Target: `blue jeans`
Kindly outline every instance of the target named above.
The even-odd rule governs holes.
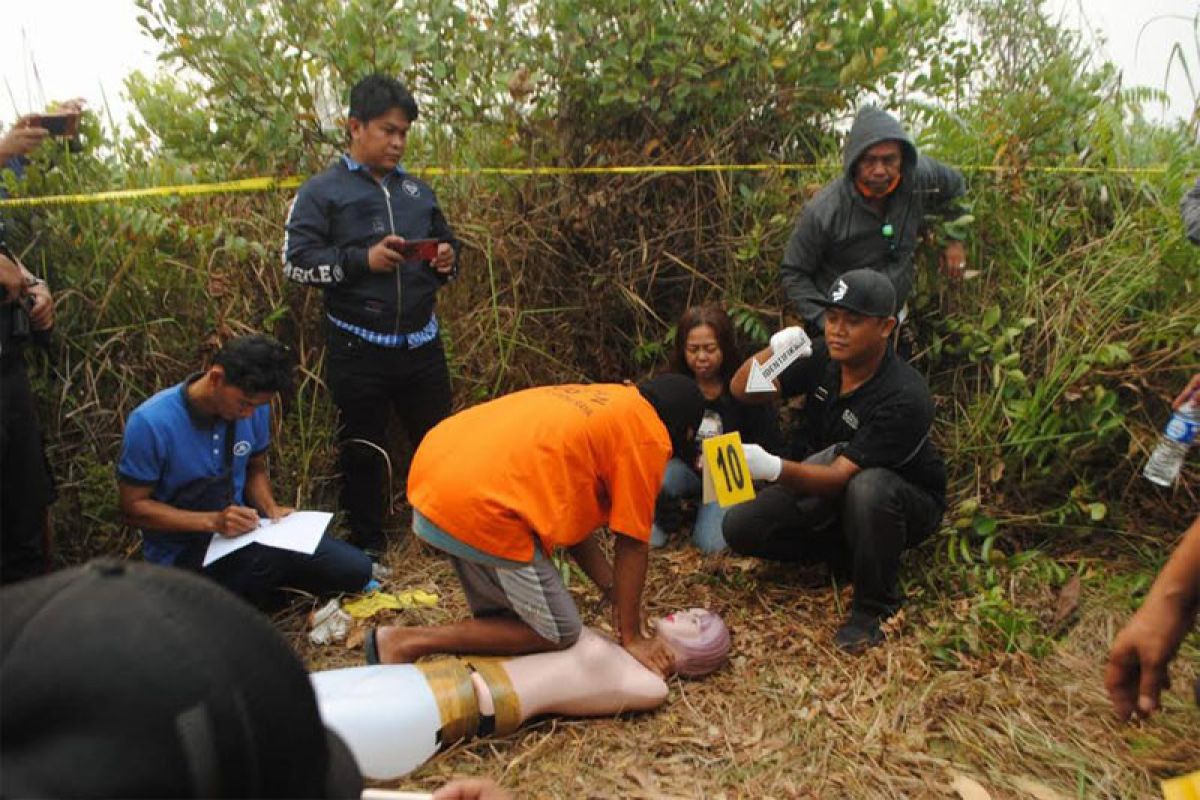
[[[692,531],[693,542],[703,553],[714,553],[725,550],[727,545],[721,529],[726,511],[716,501],[700,504]],[[701,477],[680,459],[672,458],[667,465],[659,497],[672,500],[689,499],[699,499],[702,494]],[[652,527],[650,544],[655,547],[661,547],[667,542],[668,534],[656,522]]]

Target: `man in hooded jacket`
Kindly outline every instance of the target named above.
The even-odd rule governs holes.
[[[839,276],[854,269],[869,268],[884,273],[894,285],[900,309],[907,302],[914,282],[913,258],[926,213],[953,211],[953,201],[966,192],[962,173],[930,157],[918,155],[916,147],[896,118],[871,105],[858,112],[847,139],[843,155],[844,175],[826,186],[803,208],[790,238],[780,270],[782,283],[793,310],[803,318],[810,335],[822,336],[824,309],[819,303]],[[950,240],[941,256],[942,266],[948,276],[958,278],[965,266],[965,250],[961,241]]]

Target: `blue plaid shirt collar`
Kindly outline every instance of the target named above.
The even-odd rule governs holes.
[[[348,153],[343,153],[341,157],[344,164],[348,170],[353,172],[366,170],[365,166],[351,157]],[[393,172],[400,177],[406,174],[403,164],[398,163]]]

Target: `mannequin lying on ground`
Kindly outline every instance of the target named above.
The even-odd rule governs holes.
[[[652,709],[664,702],[669,691],[665,682],[621,647],[598,632],[585,628],[576,644],[564,650],[512,658],[450,658],[415,664],[377,665],[318,672],[310,676],[324,723],[343,737],[366,777],[388,780],[412,772],[442,748],[468,736],[510,733],[530,718],[550,713],[578,716],[597,716]],[[718,615],[703,609],[690,609],[667,616],[657,623],[658,634],[675,655],[675,673],[685,677],[701,677],[715,671],[726,662],[730,646],[729,631]]]

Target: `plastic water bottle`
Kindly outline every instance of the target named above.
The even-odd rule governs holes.
[[[1144,477],[1154,483],[1164,487],[1171,486],[1180,472],[1190,446],[1195,442],[1200,426],[1200,419],[1195,400],[1189,400],[1173,414],[1143,471]]]

